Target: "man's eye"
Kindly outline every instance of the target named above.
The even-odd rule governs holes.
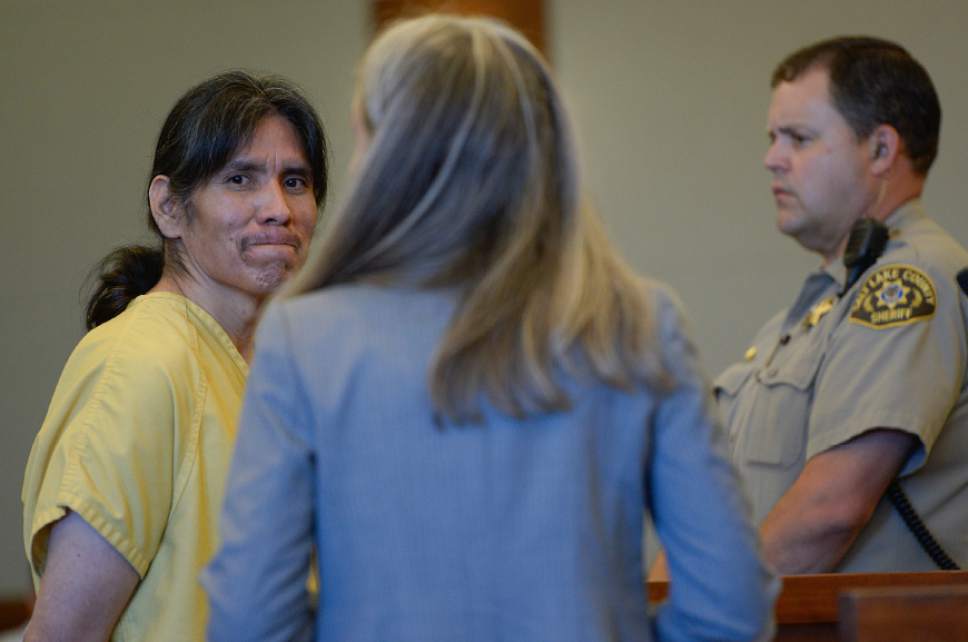
[[[227,180],[228,183],[241,186],[247,184],[249,179],[244,175],[238,174],[230,176]]]
[[[289,189],[296,190],[300,190],[308,188],[308,182],[304,178],[298,177],[289,177],[284,181],[285,186]]]

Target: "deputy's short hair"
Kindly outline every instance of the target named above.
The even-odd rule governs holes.
[[[937,155],[941,116],[941,107],[935,88],[926,70],[906,49],[891,41],[867,36],[846,36],[821,41],[794,52],[781,62],[772,73],[771,86],[775,88],[779,83],[794,81],[810,70],[818,68],[828,70],[831,101],[850,126],[858,138],[866,138],[880,124],[889,124],[898,131],[915,171],[925,176]]]

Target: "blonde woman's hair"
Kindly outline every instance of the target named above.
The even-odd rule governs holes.
[[[645,284],[628,269],[607,241],[595,214],[581,205],[573,140],[564,107],[541,55],[517,32],[491,19],[430,15],[394,24],[373,42],[361,63],[355,108],[370,138],[366,153],[358,161],[348,199],[330,222],[308,264],[286,289],[290,295],[350,282],[408,283],[426,287],[456,287],[460,301],[437,349],[428,379],[437,413],[453,423],[480,422],[482,400],[519,419],[570,408],[562,377],[595,378],[617,388],[665,387],[668,379],[655,335],[655,320]]]

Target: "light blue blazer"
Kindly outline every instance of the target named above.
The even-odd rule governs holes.
[[[520,422],[488,409],[484,426],[435,426],[427,382],[432,357],[455,305],[453,293],[357,285],[332,288],[273,305],[260,326],[221,523],[222,548],[202,578],[211,602],[210,639],[219,641],[316,639],[331,642],[588,642],[630,640],[750,640],[769,633],[777,584],[760,561],[755,533],[734,474],[725,459],[725,448],[676,305],[668,293],[656,288],[661,339],[682,385],[662,398],[646,390],[628,394],[597,383],[568,383],[574,409]],[[648,617],[642,565],[643,520],[650,512],[669,558],[672,581],[671,597],[655,618]],[[319,568],[318,608],[312,607],[305,582],[314,548]]]

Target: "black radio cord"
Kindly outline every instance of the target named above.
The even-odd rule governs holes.
[[[887,496],[908,528],[915,537],[922,548],[941,570],[960,570],[960,568],[944,550],[927,528],[911,504],[906,494],[896,479],[888,487]]]

